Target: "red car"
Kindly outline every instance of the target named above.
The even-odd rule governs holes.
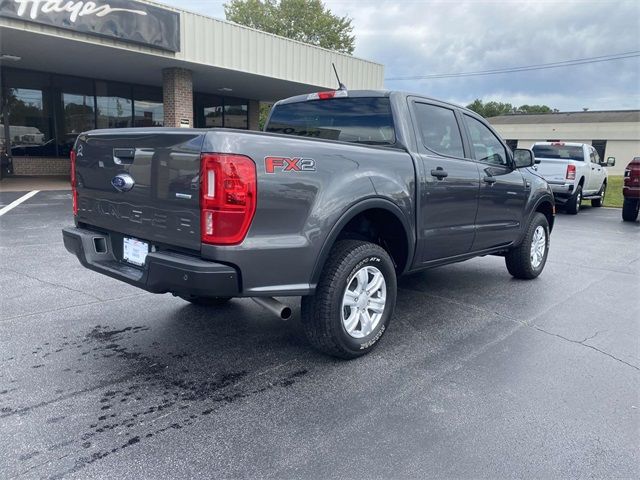
[[[624,221],[628,221],[633,222],[637,219],[640,207],[640,157],[635,157],[625,169],[623,192],[624,199],[622,215]]]

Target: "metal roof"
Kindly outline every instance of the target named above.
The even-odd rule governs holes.
[[[540,114],[509,114],[488,118],[489,122],[494,125],[525,124],[544,124],[567,123],[608,123],[617,122],[640,123],[640,110],[612,110],[610,111],[593,111],[567,112]]]

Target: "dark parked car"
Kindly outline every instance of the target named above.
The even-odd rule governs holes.
[[[274,105],[264,132],[229,130],[139,129],[101,130],[80,134],[72,156],[75,227],[63,230],[65,245],[86,267],[155,293],[169,292],[199,305],[216,305],[235,297],[250,297],[286,318],[291,311],[272,297],[302,295],[302,321],[309,341],[319,350],[343,358],[353,358],[371,351],[388,328],[396,303],[396,276],[485,255],[504,255],[509,273],[520,279],[534,279],[545,267],[555,212],[553,195],[546,181],[531,170],[534,160],[531,150],[511,151],[486,121],[467,109],[421,96],[385,91],[347,91],[343,89],[290,98]]]
[[[636,222],[640,208],[640,157],[635,157],[628,165],[625,170],[623,192],[624,199],[622,215],[624,221]]]

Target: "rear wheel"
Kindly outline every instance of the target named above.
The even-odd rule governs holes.
[[[542,272],[546,263],[549,249],[549,225],[547,219],[543,214],[538,212],[534,215],[523,240],[519,246],[510,250],[505,257],[506,265],[510,274],[516,278],[523,279],[533,279],[539,276]]]
[[[633,222],[637,220],[640,208],[640,199],[625,198],[623,203],[622,216],[624,221]]]
[[[579,212],[581,206],[582,198],[582,186],[578,185],[575,192],[572,197],[571,196],[566,205],[566,209],[567,213],[575,215]]]
[[[302,320],[305,333],[312,346],[321,352],[344,359],[352,359],[370,352],[377,344],[387,328],[395,307],[397,286],[394,265],[388,253],[376,244],[355,240],[344,240],[336,243],[324,267],[315,295],[302,298]]]
[[[600,198],[591,200],[591,206],[594,207],[602,207],[604,203],[606,192],[607,186],[606,182],[604,182],[598,194]]]
[[[198,306],[220,306],[224,305],[230,301],[233,297],[205,297],[192,295],[190,296],[179,296],[184,300]]]

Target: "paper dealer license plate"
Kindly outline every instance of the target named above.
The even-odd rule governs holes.
[[[129,238],[124,238],[123,243],[123,259],[132,264],[139,266],[144,266],[146,258],[149,252],[149,244],[140,240]]]

